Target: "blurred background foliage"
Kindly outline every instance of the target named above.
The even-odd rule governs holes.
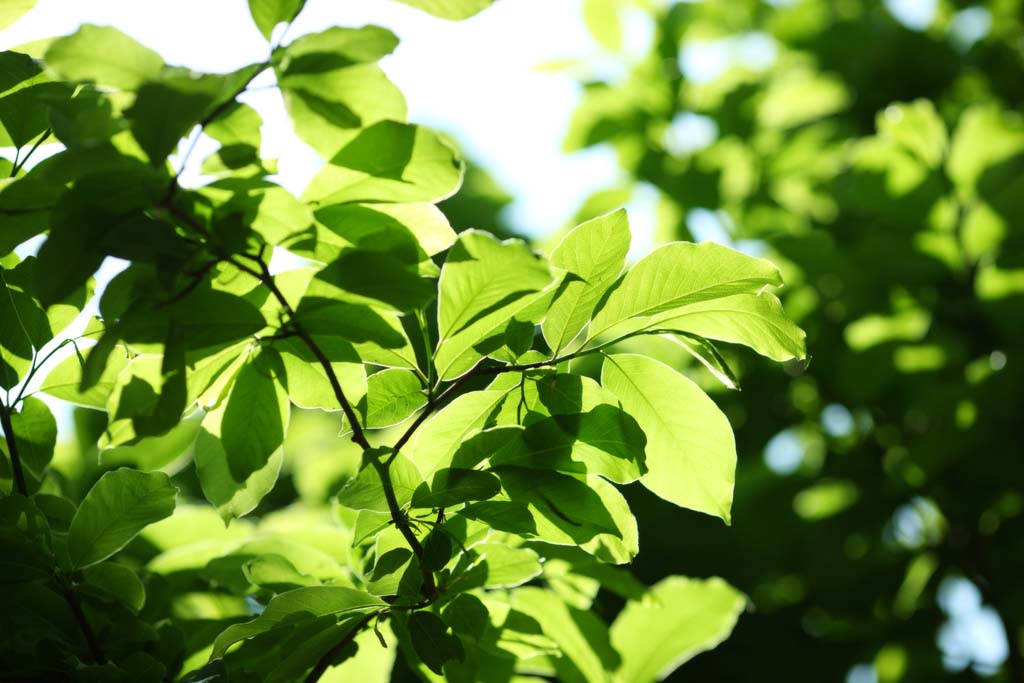
[[[809,366],[782,375],[747,352],[728,357],[743,390],[716,394],[737,432],[739,454],[733,527],[679,510],[636,488],[630,502],[641,521],[641,552],[635,569],[648,583],[666,574],[720,575],[752,597],[753,607],[728,641],[679,670],[673,680],[710,681],[1024,681],[1021,651],[1024,617],[1024,371],[1024,121],[1024,31],[1020,1],[718,0],[673,3],[586,0],[583,15],[606,56],[567,66],[583,76],[583,96],[564,139],[567,152],[610,144],[624,173],[622,184],[597,189],[576,216],[581,221],[644,193],[657,195],[655,241],[713,239],[777,261],[785,274],[784,305],[808,334]],[[607,57],[620,55],[624,32],[639,13],[654,25],[648,56],[607,69]],[[651,346],[644,350],[671,360],[672,349]]]

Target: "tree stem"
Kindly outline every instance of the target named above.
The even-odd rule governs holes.
[[[322,676],[331,665],[331,662],[335,660],[354,639],[377,613],[369,613],[357,622],[349,632],[334,646],[321,657],[305,679],[305,683],[317,683]]]
[[[2,425],[11,462],[15,486],[16,491],[24,496],[28,495],[26,482],[20,457],[10,416],[10,409],[6,406],[0,406],[0,423]]]
[[[89,623],[82,607],[79,599],[73,588],[62,586],[61,592],[65,600],[68,604],[84,636],[92,658],[94,662],[101,665],[107,662],[106,658],[95,634]]]

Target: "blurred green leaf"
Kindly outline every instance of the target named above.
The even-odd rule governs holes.
[[[46,53],[45,60],[47,66],[61,77],[71,81],[89,81],[99,85],[131,90],[138,88],[142,83],[156,78],[164,66],[162,58],[155,52],[145,47],[113,27],[84,24],[73,34],[52,43]]]

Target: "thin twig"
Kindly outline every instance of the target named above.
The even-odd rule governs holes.
[[[305,683],[316,683],[348,645],[352,643],[359,632],[368,624],[371,619],[379,613],[375,612],[371,612],[359,620],[347,634],[334,646],[321,657],[305,679]]]
[[[61,590],[62,595],[69,606],[84,636],[92,658],[94,662],[101,665],[105,664],[107,660],[95,634],[87,619],[78,596],[72,588],[64,586]]]
[[[20,164],[16,158],[9,177],[13,177],[21,170],[22,170],[29,159],[38,148],[52,133],[52,129],[47,129],[36,141],[25,156],[20,160]]]

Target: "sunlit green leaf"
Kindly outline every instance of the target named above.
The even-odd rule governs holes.
[[[227,457],[229,472],[236,482],[246,482],[253,473],[264,469],[272,455],[282,445],[289,418],[289,407],[286,375],[280,356],[271,350],[264,348],[250,359],[240,371],[225,401],[219,435]]]
[[[119,469],[105,473],[86,495],[72,521],[68,537],[68,551],[72,565],[77,568],[84,568],[99,563],[121,549],[148,525],[170,516],[175,506],[176,490],[165,473],[147,473],[126,469]]]
[[[204,496],[214,505],[225,522],[251,512],[276,483],[283,460],[283,449],[279,447],[271,453],[264,466],[252,472],[243,482],[236,480],[231,471],[229,457],[222,440],[223,424],[227,402],[205,416],[195,441],[194,456],[196,471]]]
[[[729,422],[712,400],[691,381],[670,367],[652,359],[636,355],[621,354],[607,357],[602,370],[602,385],[619,397],[625,410],[636,419],[647,436],[646,459],[648,471],[640,480],[646,487],[661,497],[681,506],[718,516],[729,523],[736,463],[734,439]]]
[[[753,349],[762,355],[779,361],[806,357],[805,333],[787,317],[777,297],[767,291],[759,294],[740,294],[687,305],[677,311],[657,317],[655,325],[659,328],[693,333],[714,340],[742,344]]]
[[[611,626],[611,642],[622,660],[616,671],[619,680],[641,683],[665,679],[679,666],[699,653],[713,648],[728,637],[746,605],[746,597],[718,578],[700,580],[671,575],[652,587],[642,599],[630,601]]]
[[[698,244],[679,242],[662,246],[634,265],[612,291],[591,322],[589,337],[592,338],[626,321],[632,321],[628,329],[638,329],[646,325],[652,316],[688,305],[741,293],[756,293],[767,285],[781,285],[779,270],[769,261],[754,258],[710,242]]]
[[[306,0],[249,0],[248,4],[250,13],[257,27],[267,40],[270,40],[273,29],[280,23],[291,22],[301,10]]]
[[[616,280],[623,268],[630,243],[630,233],[625,211],[621,210],[580,224],[564,237],[551,255],[551,264],[567,271],[569,275],[562,283],[554,300],[545,317],[542,327],[545,339],[555,354],[570,343],[587,323],[606,291]]]
[[[163,67],[163,61],[159,55],[113,27],[84,24],[76,33],[56,41],[48,49],[45,56],[46,65],[63,78],[72,81],[89,81],[102,85],[131,90],[136,88],[146,81],[155,79]]]
[[[261,615],[252,621],[230,626],[216,638],[210,658],[215,659],[223,657],[228,648],[238,641],[264,633],[292,622],[329,615],[340,615],[349,612],[370,610],[387,606],[382,600],[362,591],[338,586],[313,586],[300,588],[280,594],[271,600]]]
[[[424,128],[392,121],[381,121],[361,130],[354,138],[334,154],[311,181],[304,195],[306,201],[322,204],[365,201],[402,202],[436,202],[454,193],[461,183],[463,167],[454,150],[437,135]]]
[[[402,422],[427,402],[421,382],[414,373],[400,369],[387,369],[369,376],[365,401],[359,405],[364,421],[364,425],[370,428],[382,428]]]

